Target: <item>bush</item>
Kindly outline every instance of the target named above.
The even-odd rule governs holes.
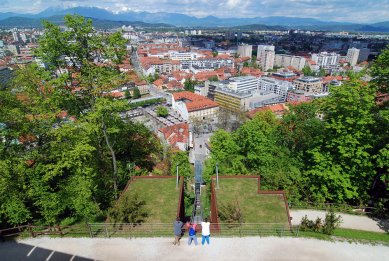
[[[302,219],[300,224],[300,228],[302,231],[306,231],[321,232],[325,234],[332,235],[335,229],[338,228],[341,222],[341,217],[340,215],[336,216],[333,210],[334,209],[329,209],[329,210],[326,214],[325,218],[323,223],[322,219],[318,217],[315,221],[311,220],[308,219],[307,215],[305,215]]]
[[[167,108],[162,106],[158,106],[156,110],[157,116],[162,117],[167,117],[169,114],[169,112]]]
[[[221,221],[228,223],[244,223],[244,219],[243,214],[241,210],[240,205],[237,199],[236,198],[235,202],[230,202],[226,204],[222,204],[219,208],[219,216]]]
[[[341,221],[341,217],[340,215],[336,216],[332,208],[326,213],[326,215],[322,230],[324,234],[328,234],[329,235],[333,234],[334,230],[340,226]]]
[[[112,208],[108,211],[108,221],[115,223],[132,223],[136,224],[141,223],[148,217],[148,213],[145,207],[146,202],[144,200],[140,199],[138,194],[131,195],[125,194],[119,201],[117,205]]]

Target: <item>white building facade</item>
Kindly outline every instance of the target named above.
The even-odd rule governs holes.
[[[273,78],[267,77],[261,77],[259,80],[259,89],[262,91],[266,91],[271,92],[277,94],[281,96],[283,101],[286,101],[288,91],[292,90],[294,87],[292,83],[287,81],[278,80]]]
[[[311,60],[312,59],[320,68],[327,69],[331,69],[339,67],[339,63],[340,55],[335,53],[322,52],[318,54],[312,54]]]
[[[257,56],[257,60],[259,64],[259,65],[263,71],[268,71],[269,69],[273,69],[274,65],[275,55],[275,47],[270,45],[258,45]]]
[[[305,58],[301,56],[297,56],[282,54],[276,54],[275,56],[275,60],[274,65],[278,67],[282,67],[285,68],[291,66],[300,71],[304,68],[306,61],[306,59]]]
[[[250,57],[251,59],[252,55],[252,45],[243,45],[243,44],[238,46],[237,54],[241,57]]]
[[[233,77],[229,79],[229,82],[226,87],[236,92],[248,92],[257,91],[258,89],[258,78],[257,78],[253,76],[242,76],[238,77]]]
[[[349,50],[348,48],[347,57],[347,61],[351,66],[355,66],[357,64],[359,55],[360,54],[360,50],[356,48],[350,48]]]

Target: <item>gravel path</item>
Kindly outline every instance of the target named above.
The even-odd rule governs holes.
[[[348,214],[338,213],[337,214],[341,215],[342,219],[342,223],[341,223],[340,227],[345,228],[361,230],[377,232],[385,232],[381,224],[380,228],[379,222],[372,219],[366,216],[361,216]],[[292,224],[297,225],[299,224],[303,216],[307,215],[309,219],[313,220],[319,217],[323,219],[325,218],[325,211],[315,210],[290,210],[290,214],[292,218]],[[386,229],[388,229],[388,224],[386,224]]]
[[[236,238],[211,238],[211,245],[201,246],[187,246],[185,236],[179,246],[172,246],[170,238],[108,239],[74,238],[38,238],[22,240],[18,242],[0,244],[0,252],[4,261],[13,260],[11,256],[19,248],[25,247],[24,253],[17,251],[25,256],[29,252],[29,257],[25,259],[18,258],[17,260],[35,260],[37,248],[33,249],[35,245],[40,247],[40,260],[45,260],[50,253],[54,257],[48,260],[77,260],[81,257],[99,260],[156,260],[160,261],[167,260],[271,260],[370,260],[389,260],[389,247],[378,245],[367,245],[343,242],[331,242],[312,239],[294,238],[258,237]]]

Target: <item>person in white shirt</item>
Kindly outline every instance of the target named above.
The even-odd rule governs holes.
[[[202,245],[204,245],[205,241],[206,241],[209,246],[210,230],[210,223],[206,217],[204,220],[204,222],[201,222],[202,232]]]

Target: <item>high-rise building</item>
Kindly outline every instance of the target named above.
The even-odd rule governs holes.
[[[274,65],[279,67],[283,67],[285,68],[291,66],[298,70],[302,70],[304,68],[306,61],[306,60],[304,57],[300,56],[295,56],[283,54],[276,54],[275,56],[275,60]]]
[[[12,31],[12,35],[15,42],[18,42],[19,41],[18,34],[18,29],[16,28],[15,27]]]
[[[268,71],[269,69],[273,69],[274,65],[275,55],[275,48],[274,46],[266,45],[258,45],[257,58],[258,63],[259,61],[259,65],[263,71]]]
[[[360,62],[367,61],[370,54],[370,49],[368,48],[363,48],[361,49],[360,50],[358,59],[358,63]]]
[[[312,59],[319,67],[325,69],[330,69],[335,68],[339,66],[338,64],[340,56],[341,55],[334,53],[322,52],[318,54],[312,54],[311,60]]]
[[[238,46],[237,54],[241,57],[250,57],[251,59],[252,55],[252,45],[247,45],[243,44]]]
[[[354,48],[350,48],[349,50],[348,48],[347,56],[347,60],[351,66],[355,66],[357,64],[360,51],[359,49]]]

